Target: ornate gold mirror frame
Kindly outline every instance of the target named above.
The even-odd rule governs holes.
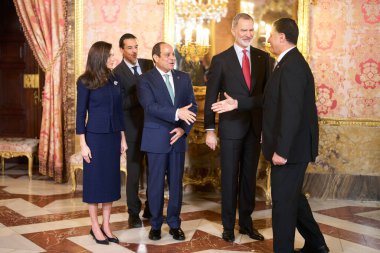
[[[309,21],[310,5],[315,3],[315,0],[298,0],[298,23],[300,31],[299,43],[297,45],[300,51],[302,52],[306,59],[309,59],[309,46],[308,48],[309,40]],[[164,41],[174,45],[175,18],[175,0],[163,0],[165,10],[164,23]],[[210,50],[213,52],[213,49]],[[213,45],[210,46],[213,47]]]
[[[315,3],[317,0],[298,0],[298,8],[297,12],[298,18],[298,22],[300,33],[299,41],[297,46],[308,61],[309,59],[309,21],[310,5]],[[170,44],[174,45],[175,39],[175,0],[158,0],[156,4],[164,4],[165,11],[164,12],[164,40]],[[215,24],[213,21],[211,24],[211,32],[210,36],[211,46],[210,51],[212,55],[216,53],[215,50],[215,35],[214,37],[215,29]],[[204,97],[205,93],[205,86],[194,86],[194,91],[196,96]]]
[[[298,19],[298,24],[300,33],[297,46],[304,56],[307,61],[310,61],[309,48],[310,32],[309,28],[310,18],[310,7],[317,4],[317,0],[298,0],[298,7],[297,11]],[[174,45],[175,17],[175,0],[159,0],[159,4],[164,4],[165,11],[164,22],[164,41]],[[352,125],[359,126],[380,127],[380,121],[376,120],[364,119],[347,119],[325,118],[320,118],[320,124],[335,125]],[[199,86],[194,86],[194,90],[196,95],[202,96],[205,92],[205,87]],[[210,52],[215,53],[215,46],[213,46],[213,42],[214,38],[213,33],[216,30],[211,27],[211,37],[210,39],[211,43],[211,47]]]

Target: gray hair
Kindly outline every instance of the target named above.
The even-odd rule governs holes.
[[[233,18],[232,23],[232,29],[234,29],[237,25],[240,19],[251,20],[253,21],[253,19],[249,14],[245,13],[239,13]]]

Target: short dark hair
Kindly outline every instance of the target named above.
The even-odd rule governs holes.
[[[122,35],[120,39],[119,40],[119,47],[123,49],[124,47],[124,40],[129,39],[137,39],[133,34],[127,33],[123,35]]]
[[[168,43],[164,42],[159,42],[155,44],[152,49],[152,58],[155,63],[153,56],[156,55],[160,57],[161,51],[161,45],[166,44]]]
[[[294,19],[288,18],[280,18],[273,23],[273,27],[275,28],[278,33],[284,33],[287,41],[295,45],[297,44],[299,34],[299,30],[297,24]]]

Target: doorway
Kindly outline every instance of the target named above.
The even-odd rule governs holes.
[[[1,0],[0,3],[0,137],[12,137],[39,138],[41,123],[42,106],[41,105],[41,88],[44,82],[44,74],[39,67],[36,61],[24,35],[22,27],[16,12],[14,4],[12,0]],[[38,77],[38,81],[33,83],[33,88],[24,88],[24,75],[33,75],[33,78]]]

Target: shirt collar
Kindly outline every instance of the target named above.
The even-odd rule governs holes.
[[[284,51],[278,56],[277,61],[278,62],[282,61],[281,60],[286,54],[287,53],[291,50],[297,46],[293,46],[295,47],[292,47]]]
[[[123,57],[123,60],[130,69],[131,69],[135,66],[136,66],[140,67],[138,61],[137,61],[135,65],[134,65],[130,63],[125,59]]]
[[[237,53],[242,53],[242,50],[245,49],[246,49],[249,56],[250,53],[250,46],[249,46],[245,48],[243,48],[239,46],[235,43],[234,44],[234,48]]]
[[[160,69],[156,67],[156,68],[161,75],[162,76],[166,74],[170,76],[168,77],[172,76],[172,72],[170,71],[169,71],[166,73],[161,70]]]

